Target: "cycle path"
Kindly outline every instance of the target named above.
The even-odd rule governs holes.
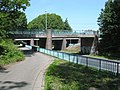
[[[20,62],[15,63],[11,65],[8,65],[6,68],[0,69],[0,90],[43,90],[44,88],[44,73],[46,69],[50,64],[51,62],[52,64],[53,59],[52,57],[42,54],[38,52],[34,52],[29,50],[30,49],[25,48],[21,48],[26,54],[25,60]]]

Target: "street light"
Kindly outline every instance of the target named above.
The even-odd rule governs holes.
[[[47,29],[47,11],[45,11],[46,19],[46,31]]]

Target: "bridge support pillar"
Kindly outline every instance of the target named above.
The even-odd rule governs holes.
[[[34,44],[34,39],[31,39],[30,41],[30,45],[33,46]]]
[[[39,40],[36,40],[36,46],[39,46]]]
[[[96,54],[94,55],[98,54],[98,39],[97,35],[95,35],[91,49],[90,55],[91,54]]]
[[[78,42],[80,46],[80,53],[81,51],[81,38],[78,38]]]
[[[51,29],[47,29],[47,36],[46,45],[46,49],[52,50],[52,34]]]
[[[62,46],[62,50],[65,50],[66,48],[66,42],[67,44],[66,38],[63,38]]]
[[[81,52],[84,54],[90,54],[91,48],[93,43],[93,39],[95,38],[82,38],[81,41]]]

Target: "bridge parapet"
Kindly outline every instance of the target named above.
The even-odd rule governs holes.
[[[64,35],[65,33],[65,35],[70,34],[68,35],[73,34],[77,34],[90,35],[94,35],[99,33],[97,31],[89,30],[75,30],[71,31],[65,30],[61,30],[63,31],[52,31],[52,35],[53,34],[57,35],[56,34],[60,35],[60,34]]]
[[[85,36],[90,37],[94,37],[94,35],[98,35],[98,32],[97,31],[89,30],[76,30],[70,31],[64,30],[60,31],[52,30],[52,37],[87,37]],[[39,37],[47,37],[47,34],[45,30],[44,31],[42,30],[30,30],[26,31],[28,30],[24,31],[18,30],[20,31],[16,30],[18,31],[11,31],[7,32],[10,37],[16,38],[27,37],[27,38],[32,37],[32,38]]]

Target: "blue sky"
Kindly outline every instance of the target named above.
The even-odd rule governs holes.
[[[25,12],[27,16],[28,22],[29,22],[33,19],[40,15],[45,13],[46,10],[48,14],[49,13],[55,13],[61,16],[64,21],[67,17],[68,19],[68,21],[73,30],[85,30],[89,29],[98,30],[99,26],[97,24],[97,18],[98,18],[102,8],[104,8],[105,2],[108,0],[31,0],[30,2],[31,6],[27,8]]]

